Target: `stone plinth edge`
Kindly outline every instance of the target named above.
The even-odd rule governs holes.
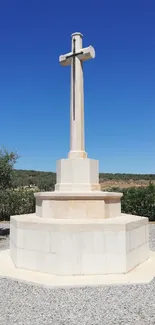
[[[120,199],[123,195],[123,193],[113,192],[104,192],[100,191],[86,192],[63,192],[58,192],[54,191],[52,192],[42,192],[34,193],[34,196],[37,198],[45,200],[86,200],[103,200]]]
[[[99,231],[101,228],[108,231],[110,226],[113,231],[117,231],[130,230],[138,227],[141,225],[148,225],[148,218],[126,214],[127,215],[123,214],[114,218],[104,219],[46,219],[40,218],[34,213],[30,214],[11,216],[11,224],[17,227],[17,228],[36,229],[40,230],[41,229],[49,231],[53,229],[57,231],[60,226],[60,230],[64,227],[67,231],[77,228],[81,233],[85,229],[93,230],[94,228]]]

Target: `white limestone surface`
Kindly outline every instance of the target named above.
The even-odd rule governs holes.
[[[110,218],[115,217],[121,214],[121,203],[120,201],[123,193],[95,191],[90,192],[41,192],[35,194],[36,200],[36,215],[41,218],[76,219],[76,218],[81,219],[99,219]]]
[[[99,177],[99,164],[98,160],[85,158],[76,158],[72,159],[62,159],[58,161],[57,160],[56,181],[55,189],[56,191],[65,192],[76,192],[78,191],[83,192],[87,192],[96,190],[100,190]]]
[[[87,154],[85,151],[85,147],[84,124],[84,90],[83,71],[83,67],[82,62],[95,57],[95,49],[91,46],[84,48],[83,49],[82,42],[83,35],[78,32],[71,35],[71,52],[59,56],[59,61],[62,66],[66,66],[71,65],[71,89],[70,112],[70,147],[69,158],[86,158]]]
[[[141,263],[148,259],[149,255],[148,230],[148,218],[140,217],[129,215],[125,215],[113,218],[105,219],[48,219],[36,217],[36,214],[31,215],[15,216],[11,218],[10,239],[10,250],[11,258],[16,267],[49,274],[73,276],[86,275],[120,274],[127,273]]]
[[[124,284],[149,283],[155,276],[155,252],[151,251],[150,258],[126,274],[95,275],[75,276],[59,276],[33,271],[22,269],[16,268],[12,261],[10,257],[10,250],[5,250],[0,252],[0,277],[7,277],[29,283],[36,284],[48,287],[72,287],[95,286],[99,286],[111,284],[115,285]]]

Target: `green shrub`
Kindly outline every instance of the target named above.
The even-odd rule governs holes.
[[[4,190],[0,190],[0,220],[10,220],[10,215],[15,215],[26,214],[35,212],[35,201],[34,192],[30,190],[27,190],[8,189]]]
[[[113,188],[109,189],[109,191],[113,191],[122,192],[123,194],[121,201],[122,212],[136,215],[148,217],[150,221],[155,221],[155,185],[151,184],[147,187],[135,187],[120,189],[122,188]]]

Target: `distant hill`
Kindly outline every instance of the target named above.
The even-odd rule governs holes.
[[[30,170],[16,170],[18,169],[14,170],[14,187],[17,187],[34,185],[38,187],[40,188],[38,189],[50,190],[54,189],[54,185],[56,182],[56,174],[52,172],[46,172]]]
[[[102,188],[115,187],[119,187],[123,188],[137,186],[135,187],[141,186],[145,186],[149,185],[150,182],[155,184],[155,174],[136,174],[114,173],[116,174],[108,173],[100,173],[100,182],[102,186]]]
[[[53,190],[56,182],[56,173],[52,172],[47,172],[31,170],[16,170],[18,169],[14,170],[14,187],[28,186],[33,185],[37,186],[40,190]],[[147,186],[150,182],[155,183],[155,174],[128,174],[114,173],[116,174],[110,173],[100,173],[99,175],[100,181],[102,188],[115,187],[121,187],[142,186]]]

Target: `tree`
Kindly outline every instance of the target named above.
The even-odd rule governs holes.
[[[31,185],[34,185],[33,177],[31,176],[29,176],[28,181],[28,186],[31,187]]]
[[[0,189],[4,189],[11,188],[13,185],[14,163],[15,164],[18,158],[18,155],[14,152],[9,152],[4,148],[3,147],[0,151]]]

